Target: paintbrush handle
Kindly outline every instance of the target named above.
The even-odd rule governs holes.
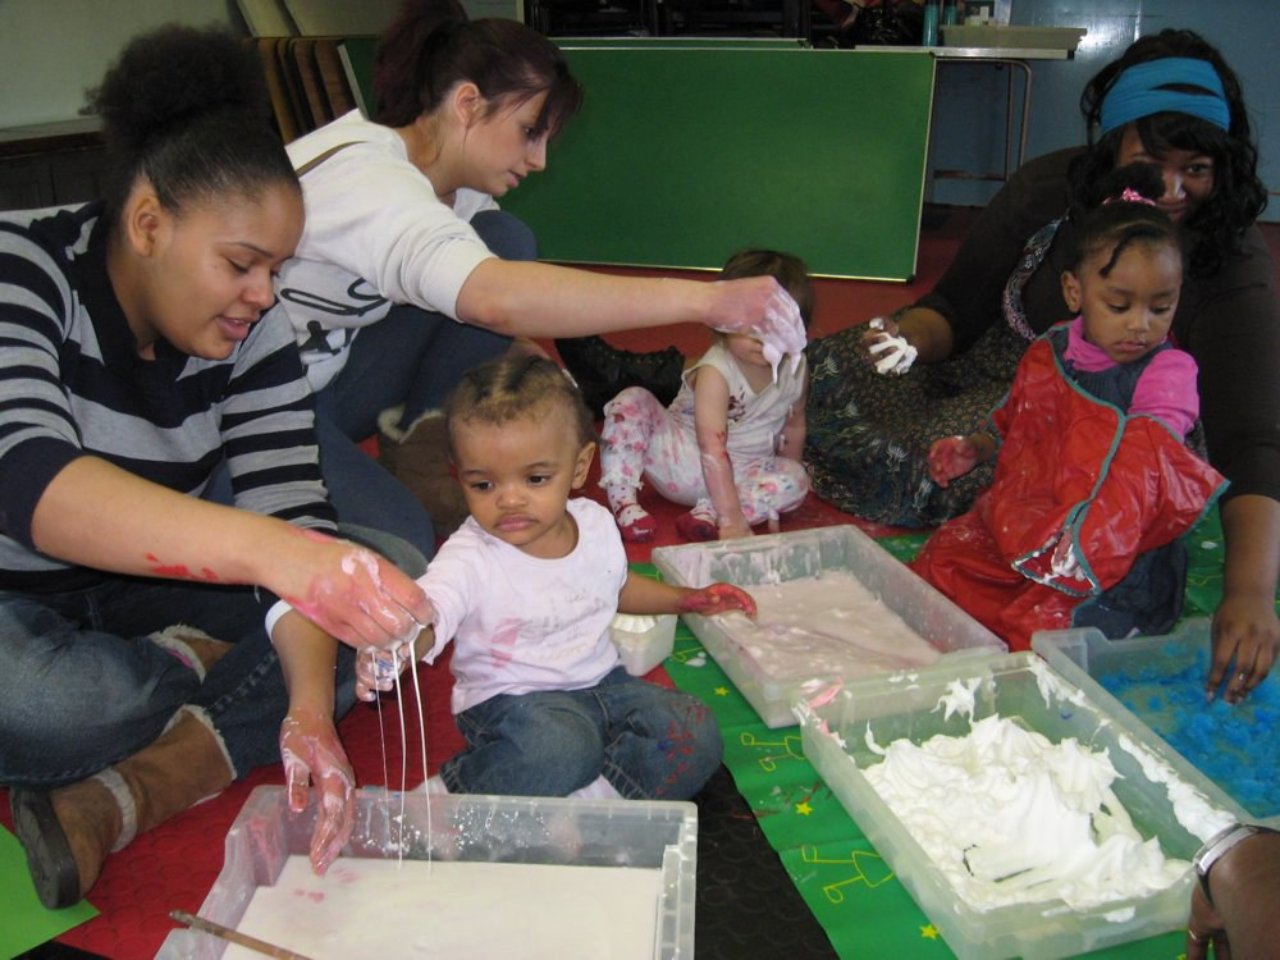
[[[180,910],[172,910],[169,915],[172,919],[191,928],[242,946],[278,960],[310,960],[306,956],[266,942],[209,920]]]

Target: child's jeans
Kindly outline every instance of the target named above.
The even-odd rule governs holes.
[[[723,754],[720,732],[709,709],[696,698],[634,678],[618,666],[596,686],[580,690],[500,694],[464,711],[455,718],[469,746],[446,762],[439,773],[450,792],[563,797],[603,775],[623,797],[631,799],[685,800],[695,795],[718,768]]]

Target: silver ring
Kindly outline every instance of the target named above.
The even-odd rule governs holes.
[[[1203,938],[1201,936],[1197,936],[1189,927],[1186,932],[1189,939],[1192,941],[1197,943],[1202,942]]]

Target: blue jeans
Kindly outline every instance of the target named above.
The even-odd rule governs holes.
[[[320,449],[322,474],[341,520],[397,534],[414,545],[429,559],[435,552],[435,533],[427,513],[412,494],[357,445],[376,432],[378,415],[385,409],[404,404],[400,428],[406,428],[425,411],[438,409],[468,369],[504,353],[511,339],[411,305],[397,305],[381,320],[360,330],[352,343],[346,364],[334,380],[317,394],[316,426]],[[537,258],[536,238],[523,222],[503,211],[486,211],[473,218],[472,225],[491,251],[506,260],[532,260]]]
[[[696,698],[634,678],[619,666],[593,688],[495,696],[460,713],[456,719],[468,747],[443,765],[440,774],[450,792],[563,797],[603,775],[622,796],[631,799],[685,800],[697,793],[717,769],[724,753],[719,729],[709,709]]]
[[[279,761],[278,734],[289,703],[280,665],[263,625],[263,606],[251,587],[219,586],[102,574],[91,586],[52,595],[0,590],[0,785],[49,788],[83,779],[141,750],[156,739],[174,714],[185,705],[203,707],[225,744],[238,777],[254,767]],[[196,627],[235,646],[209,670],[203,683],[195,672],[146,637],[179,622]],[[426,565],[420,556],[393,538],[344,529],[343,534],[370,544],[416,577]],[[354,651],[339,644],[335,717],[341,717],[354,703]]]

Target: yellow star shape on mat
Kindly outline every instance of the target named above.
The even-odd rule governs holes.
[[[813,812],[813,809],[807,801],[801,801],[795,805],[795,811],[798,815],[807,816]]]
[[[938,939],[940,935],[934,924],[928,924],[920,928],[920,935],[924,938],[934,940]]]
[[[729,688],[722,686],[714,688],[714,691],[717,696],[725,697],[729,695]]]

